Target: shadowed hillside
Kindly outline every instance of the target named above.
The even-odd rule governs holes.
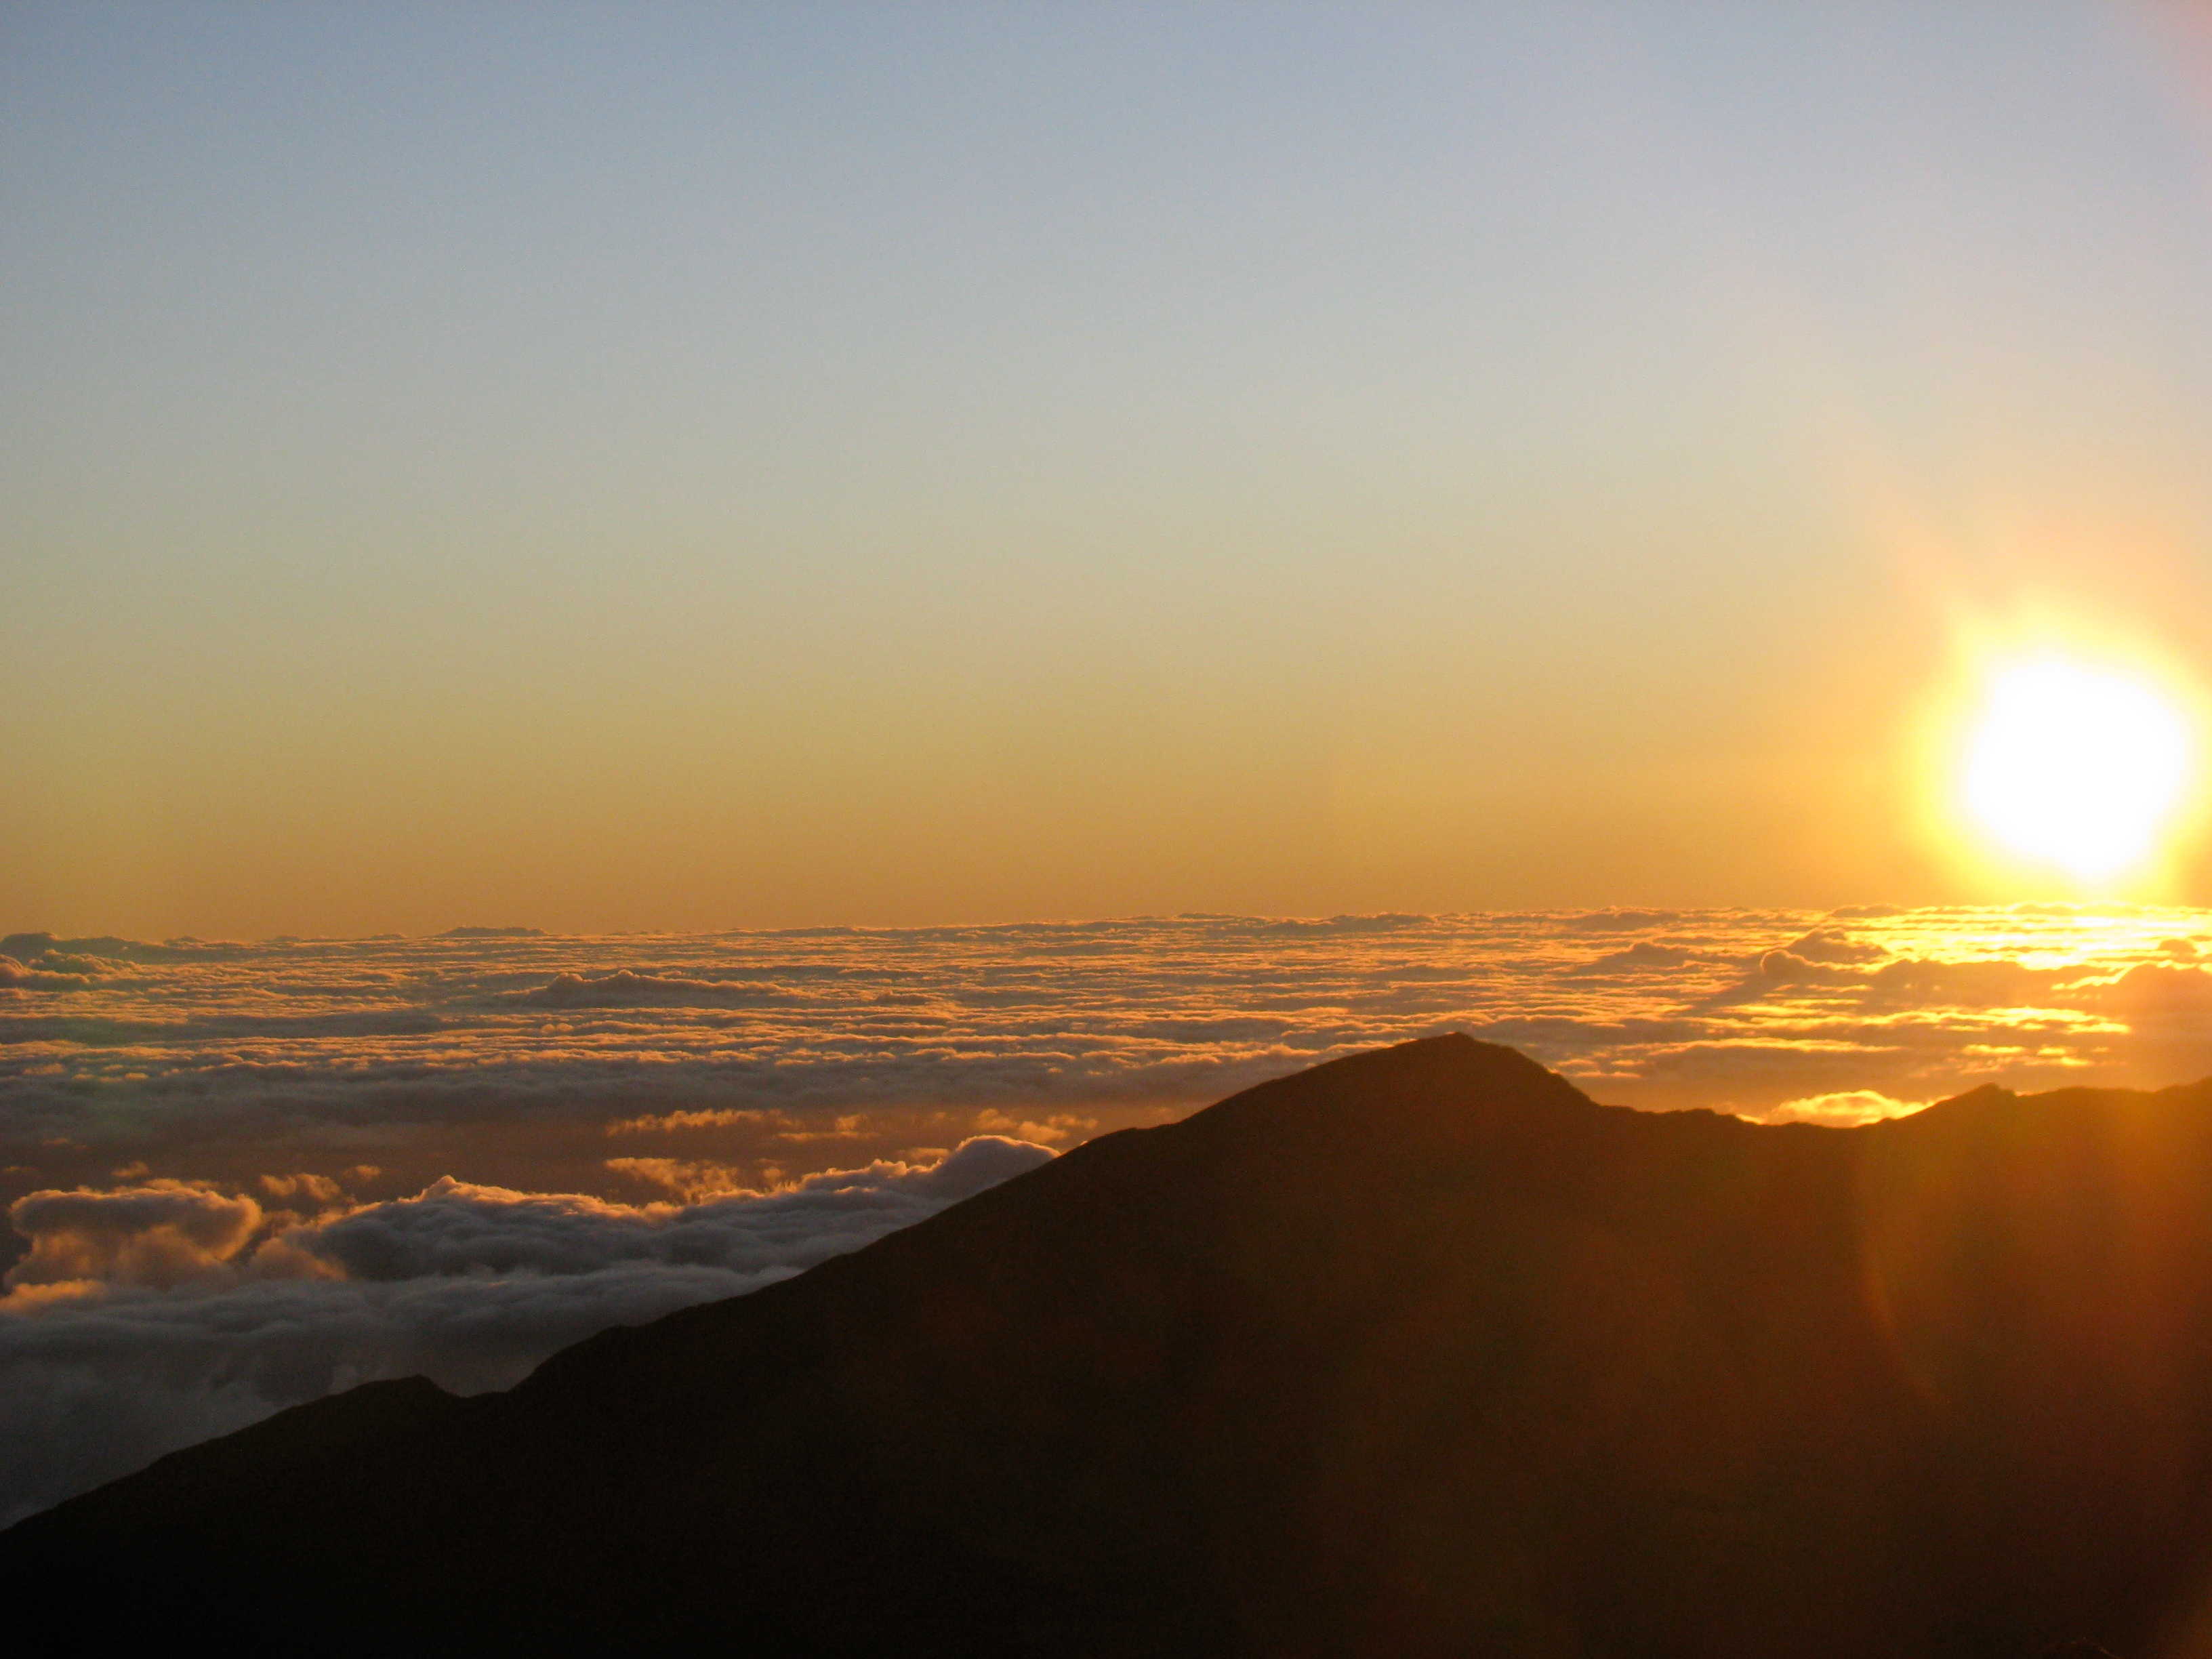
[[[1900,1121],[1846,1131],[1605,1109],[1520,1055],[1455,1036],[1357,1056],[1251,1090],[1175,1126],[1113,1134],[799,1279],[579,1344],[508,1394],[456,1400],[421,1382],[362,1388],[182,1454],[21,1525],[0,1540],[10,1622],[69,1650],[106,1651],[185,1623],[240,1653],[717,1651],[769,1654],[1511,1655],[1765,1659],[1781,1654],[2012,1659],[2085,1638],[2136,1659],[2212,1651],[2212,1091],[1968,1095]]]

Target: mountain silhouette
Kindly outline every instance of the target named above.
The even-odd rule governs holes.
[[[1249,1090],[1175,1125],[1111,1134],[799,1279],[579,1343],[506,1394],[455,1399],[420,1379],[362,1387],[185,1452],[20,1524],[0,1539],[0,1608],[46,1653],[105,1653],[185,1632],[235,1654],[716,1652],[751,1655],[1528,1656],[1529,1659],[2025,1658],[2081,1641],[2138,1658],[2212,1651],[2212,1086],[2148,1092],[1978,1091],[1902,1120],[1850,1130],[1606,1108],[1514,1051],[1451,1036],[1352,1056]]]

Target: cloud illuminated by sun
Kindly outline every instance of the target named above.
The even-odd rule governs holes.
[[[2197,769],[2197,734],[2184,706],[2144,675],[2061,655],[2046,653],[1991,664],[1973,713],[1958,776],[1959,800],[1968,820],[2004,852],[2034,864],[2055,867],[2085,883],[2109,882],[2149,860],[2178,815]]]

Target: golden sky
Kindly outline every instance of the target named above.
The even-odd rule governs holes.
[[[1829,905],[2071,896],[2080,879],[1960,830],[1960,726],[2001,660],[2053,651],[2151,678],[2190,714],[2212,638],[2212,370],[2201,299],[2212,287],[2212,57],[2172,10],[2075,3],[1964,8],[1820,7],[1125,8],[325,9],[15,6],[0,28],[0,915],[9,927],[151,936],[428,931],[471,921],[600,930],[1231,911],[1295,915],[1619,903]],[[2179,836],[2102,884],[2136,897],[2212,898],[2185,811]]]

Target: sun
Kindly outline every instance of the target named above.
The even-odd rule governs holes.
[[[1968,740],[1959,781],[1966,815],[2007,851],[2023,859],[2058,868],[2084,882],[2106,881],[2147,860],[2181,805],[2196,765],[2197,739],[2190,719],[2179,704],[2143,677],[2058,656],[2042,656],[2002,664],[1990,674]]]

